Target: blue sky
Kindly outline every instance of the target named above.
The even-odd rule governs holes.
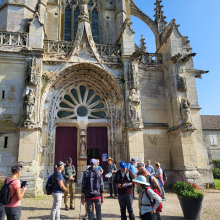
[[[175,18],[177,24],[180,24],[179,31],[184,36],[188,36],[193,49],[192,51],[198,54],[194,58],[194,69],[209,70],[209,74],[204,74],[201,79],[196,79],[199,104],[202,108],[200,113],[203,115],[220,115],[220,67],[220,57],[219,53],[220,49],[219,43],[220,35],[220,0],[163,0],[162,3],[164,6],[163,10],[168,23]],[[148,52],[155,52],[156,49],[155,44],[155,39],[153,34],[146,24],[140,20],[132,16],[132,20],[133,24],[132,27],[135,32],[135,41],[139,46],[139,41],[142,33],[144,36]],[[135,4],[146,14],[153,19],[155,4],[156,0],[134,0]]]

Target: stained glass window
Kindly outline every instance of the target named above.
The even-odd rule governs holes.
[[[78,25],[78,17],[80,13],[80,9],[77,7],[74,11],[74,40],[75,38],[77,33]]]
[[[92,32],[93,38],[96,43],[99,43],[99,31],[98,16],[98,12],[96,8],[95,8],[92,13]]]
[[[91,8],[93,6],[93,2],[94,1],[90,0],[88,4]]]
[[[64,36],[64,40],[69,41],[71,41],[71,37],[72,31],[71,32],[72,26],[72,11],[69,5],[68,5],[66,9],[65,10],[65,25]]]
[[[76,3],[74,1],[76,0],[72,0],[71,3],[73,5]]]

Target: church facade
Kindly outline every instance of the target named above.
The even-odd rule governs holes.
[[[65,162],[67,157],[72,157],[77,171],[76,183],[80,184],[83,172],[90,158],[94,157],[99,159],[104,170],[107,163],[105,158],[111,156],[117,164],[122,160],[128,161],[133,157],[140,161],[150,160],[154,162],[159,161],[168,174],[168,184],[172,184],[172,179],[179,177],[196,183],[203,187],[214,183],[209,163],[207,149],[203,139],[200,114],[200,107],[198,103],[195,78],[200,78],[206,71],[194,69],[193,64],[193,58],[196,54],[192,50],[188,37],[182,36],[174,19],[167,25],[162,9],[161,1],[155,0],[155,20],[149,17],[135,5],[134,0],[7,0],[2,0],[0,6],[0,153],[1,157],[0,170],[0,175],[9,175],[12,163],[21,162],[24,166],[24,171],[21,178],[29,181],[29,195],[33,196],[42,193],[48,176],[53,173],[55,163],[61,160]],[[157,50],[154,54],[146,51],[145,40],[142,35],[139,46],[135,45],[131,20],[131,16],[135,16],[149,26],[155,36]]]

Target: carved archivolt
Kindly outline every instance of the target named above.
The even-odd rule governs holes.
[[[50,78],[42,96],[42,105],[41,107],[43,111],[48,105],[48,125],[47,123],[48,128],[47,155],[52,159],[49,161],[53,161],[53,156],[55,141],[55,130],[56,128],[55,119],[66,120],[67,124],[70,120],[74,120],[77,124],[77,117],[87,117],[91,120],[96,120],[95,122],[99,123],[99,120],[105,119],[109,126],[111,134],[115,134],[115,131],[119,131],[120,129],[125,127],[124,120],[125,117],[124,112],[124,102],[123,97],[116,81],[108,72],[94,65],[86,63],[81,64],[77,64],[69,67],[60,72],[58,71]],[[110,135],[110,149],[109,151],[111,155],[114,151],[111,148],[116,147],[116,135]],[[63,117],[58,113],[64,110],[67,112],[71,112],[71,115]],[[86,115],[82,115],[78,110],[81,106],[85,108],[82,112],[86,109],[87,113]],[[101,112],[101,115],[98,113]]]

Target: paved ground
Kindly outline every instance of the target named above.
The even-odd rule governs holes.
[[[44,196],[33,199],[24,198],[22,201],[22,215],[21,220],[31,219],[41,219],[45,220],[49,219],[49,216],[52,205],[52,196]],[[220,219],[220,191],[214,190],[207,190],[205,193],[201,217],[201,220],[216,220]],[[166,201],[163,202],[163,206],[162,219],[165,220],[184,220],[180,205],[176,195],[172,193],[166,193]],[[114,199],[105,198],[105,200],[102,209],[103,219],[112,220],[120,220],[120,211],[118,201]],[[61,215],[61,219],[65,220],[70,219],[79,219],[80,203],[80,195],[76,195],[76,211],[64,211],[64,204],[62,204]],[[134,199],[134,205],[133,203],[134,211],[135,215],[138,216],[138,201]],[[82,207],[82,214],[86,213]],[[104,196],[108,196],[107,194]]]

